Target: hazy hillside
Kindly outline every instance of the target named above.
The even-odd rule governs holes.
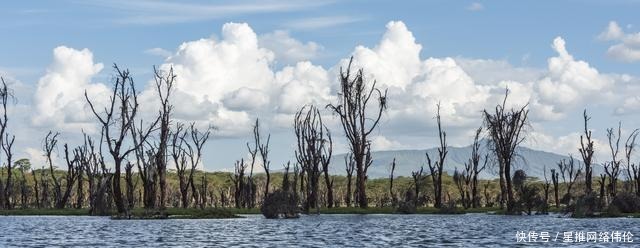
[[[419,169],[421,165],[425,165],[425,172],[429,170],[426,164],[426,158],[425,153],[428,152],[433,161],[437,158],[437,147],[425,150],[403,150],[381,151],[372,152],[372,156],[374,160],[372,165],[369,169],[369,174],[370,178],[388,177],[390,169],[390,165],[394,157],[396,158],[396,170],[395,174],[399,176],[410,176],[411,172]],[[542,151],[532,149],[524,147],[520,147],[517,152],[519,157],[516,160],[516,168],[521,168],[525,170],[529,176],[533,176],[543,178],[543,170],[546,165],[547,169],[557,167],[556,163],[563,158],[568,159],[568,156]],[[471,154],[471,145],[464,147],[449,147],[447,158],[445,164],[445,171],[452,174],[457,167],[459,171],[464,169],[464,163],[467,162]],[[344,154],[339,154],[332,158],[331,166],[334,170],[333,173],[341,174],[345,174],[344,158]],[[492,178],[497,176],[497,169],[490,163],[487,169],[481,173],[481,178]],[[485,141],[480,149],[483,154],[487,151],[487,146]],[[594,176],[602,171],[601,167],[597,166],[594,169]],[[581,160],[576,156],[576,163]]]

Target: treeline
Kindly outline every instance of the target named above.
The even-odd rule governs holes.
[[[518,158],[517,149],[524,141],[529,127],[528,105],[507,109],[508,89],[501,104],[482,112],[482,124],[476,130],[468,162],[450,177],[444,170],[448,150],[447,135],[438,104],[435,119],[437,125],[438,153],[436,157],[425,156],[427,172],[423,166],[408,177],[393,176],[397,165],[393,161],[388,179],[369,179],[367,173],[372,163],[370,135],[375,131],[387,107],[387,92],[376,87],[376,81],[365,81],[363,70],[352,70],[351,60],[346,69],[340,70],[337,102],[324,106],[304,105],[295,115],[292,127],[296,138],[295,160],[282,165],[272,165],[269,156],[271,135],[263,135],[258,118],[253,126],[253,139],[244,147],[250,156],[236,161],[233,173],[203,172],[202,156],[207,152],[205,146],[215,128],[211,126],[203,128],[195,123],[182,123],[173,118],[172,94],[175,89],[176,76],[171,68],[165,72],[154,68],[155,91],[159,102],[157,116],[144,121],[140,113],[135,85],[129,72],[114,65],[114,76],[111,94],[105,107],[93,105],[99,100],[91,99],[85,92],[85,99],[93,114],[100,131],[95,137],[85,134],[83,143],[74,147],[66,143],[59,145],[59,133],[51,131],[44,137],[42,150],[46,158],[45,168],[33,170],[27,160],[12,161],[14,137],[7,132],[7,106],[12,97],[3,79],[0,91],[0,103],[3,111],[0,117],[0,143],[4,157],[0,187],[1,206],[6,209],[21,207],[88,208],[91,214],[102,215],[114,212],[125,217],[130,216],[132,208],[142,207],[152,212],[163,212],[166,207],[211,207],[262,208],[268,217],[295,216],[299,210],[309,213],[321,207],[352,206],[366,208],[372,205],[397,207],[399,211],[409,213],[422,206],[432,206],[446,211],[457,207],[474,208],[485,206],[498,206],[511,214],[545,212],[551,204],[567,206],[567,210],[591,214],[616,207],[620,211],[640,211],[640,167],[632,161],[636,138],[639,132],[635,130],[623,139],[621,126],[606,130],[612,158],[604,163],[604,174],[593,176],[594,140],[588,126],[589,116],[584,111],[584,132],[579,139],[581,164],[572,157],[545,168],[544,181],[528,177],[524,170],[515,170],[513,161]],[[332,156],[334,133],[340,133],[346,139],[349,152],[344,158],[345,176],[330,175],[329,168]],[[323,123],[323,108],[340,120],[342,130],[331,130]],[[497,172],[497,179],[489,181],[479,179],[480,173],[489,168]],[[66,168],[61,171],[54,164],[55,154],[62,147],[60,156]],[[489,152],[485,154],[480,151],[480,142],[484,137],[489,141]]]

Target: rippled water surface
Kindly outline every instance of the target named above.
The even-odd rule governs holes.
[[[551,236],[548,246],[569,245],[561,242],[563,232],[574,231],[628,231],[635,235],[640,235],[640,219],[621,218],[613,219],[579,219],[559,218],[555,216],[506,216],[479,214],[467,214],[465,215],[334,215],[306,216],[293,220],[268,220],[259,215],[250,215],[240,219],[210,220],[112,220],[103,217],[5,216],[0,217],[0,247],[16,246],[25,247],[75,246],[80,247],[163,247],[171,246],[186,247],[228,247],[232,246],[279,247],[304,246],[309,247],[378,247],[419,246],[426,247],[443,246],[466,247],[500,247],[516,245],[516,231],[550,232]],[[557,232],[560,232],[558,240],[553,242]],[[542,246],[543,242],[529,245]]]

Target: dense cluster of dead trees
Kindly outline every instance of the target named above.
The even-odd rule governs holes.
[[[372,201],[377,206],[399,206],[398,192],[405,195],[403,204],[410,202],[414,207],[431,205],[441,208],[458,204],[466,209],[492,205],[496,202],[510,213],[516,213],[524,208],[530,213],[535,204],[542,202],[545,210],[550,201],[558,207],[562,204],[572,204],[579,195],[596,196],[593,186],[595,143],[588,125],[590,118],[584,110],[584,132],[580,137],[579,152],[583,161],[576,161],[572,155],[550,168],[550,182],[544,167],[543,198],[538,192],[538,186],[531,184],[524,170],[515,170],[514,166],[519,147],[524,142],[528,125],[528,105],[507,109],[508,89],[503,101],[492,110],[482,111],[483,126],[476,129],[468,160],[460,172],[456,169],[452,177],[457,195],[457,200],[443,184],[448,151],[447,134],[443,129],[439,103],[437,107],[436,118],[438,137],[437,158],[426,154],[427,175],[423,165],[411,174],[409,188],[394,185],[396,160],[392,161],[388,183],[388,192],[374,197],[367,194],[368,170],[373,163],[370,135],[377,127],[387,106],[387,92],[376,88],[376,82],[365,79],[363,70],[353,71],[351,60],[346,69],[341,70],[338,102],[324,107],[339,118],[349,151],[344,158],[346,179],[342,185],[336,185],[330,166],[333,148],[332,134],[323,121],[321,110],[312,104],[304,106],[295,114],[293,128],[296,139],[295,161],[286,163],[280,190],[275,188],[269,155],[271,135],[262,136],[258,118],[253,127],[253,141],[246,144],[249,156],[238,160],[228,178],[229,186],[210,187],[202,160],[204,148],[214,128],[210,126],[202,130],[194,123],[181,123],[173,118],[172,94],[177,78],[172,69],[165,71],[154,68],[155,91],[159,101],[157,116],[144,120],[139,110],[138,95],[131,74],[115,65],[112,91],[105,106],[97,106],[100,101],[85,94],[85,99],[99,125],[96,138],[85,133],[81,144],[75,147],[67,143],[59,145],[61,134],[51,130],[44,138],[42,148],[47,168],[34,169],[26,158],[13,162],[14,136],[9,134],[7,108],[13,97],[3,78],[0,90],[0,143],[4,175],[0,179],[0,206],[5,209],[34,206],[40,208],[89,208],[91,215],[109,214],[114,209],[119,215],[129,215],[133,208],[141,206],[150,211],[163,211],[167,206],[257,208],[270,193],[281,190],[292,193],[295,202],[306,212],[322,207],[355,206],[366,208]],[[603,163],[604,172],[597,177],[599,192],[598,199],[605,204],[611,203],[621,190],[640,196],[640,165],[634,161],[635,143],[640,130],[633,130],[623,141],[622,124],[606,130],[610,159]],[[491,196],[491,181],[480,185],[480,174],[491,165],[497,166],[499,194]],[[177,185],[168,185],[169,166],[174,165]],[[488,142],[488,151],[484,151],[482,142]],[[620,184],[620,175],[626,175],[626,179]],[[575,190],[584,183],[584,191]]]

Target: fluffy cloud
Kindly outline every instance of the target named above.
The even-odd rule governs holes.
[[[608,94],[615,82],[608,76],[600,73],[586,62],[581,60],[577,60],[567,51],[564,39],[558,37],[554,39],[552,46],[559,56],[548,58],[548,71],[547,75],[536,83],[536,86],[539,97],[540,103],[550,110],[550,114],[557,115],[561,115],[570,107],[578,105],[595,94],[599,95]]]
[[[615,21],[611,21],[608,25],[606,29],[598,36],[599,39],[605,41],[614,41],[619,43],[613,45],[608,48],[607,53],[608,56],[619,61],[626,62],[635,62],[640,61],[640,32],[636,33],[625,33],[623,29]]]
[[[314,42],[303,43],[291,37],[287,31],[279,30],[259,36],[259,45],[274,52],[276,61],[286,64],[293,64],[299,61],[304,61],[313,59],[317,57],[319,52],[323,50],[323,47]]]
[[[354,68],[364,68],[366,80],[376,80],[381,89],[389,88],[388,110],[383,116],[380,133],[372,141],[375,149],[407,148],[417,143],[401,143],[403,137],[434,134],[436,104],[440,103],[443,122],[453,145],[468,145],[474,129],[481,124],[481,111],[502,102],[505,87],[510,89],[509,107],[529,104],[533,124],[559,120],[595,96],[631,91],[633,77],[603,74],[586,62],[575,58],[568,50],[564,40],[559,37],[553,40],[552,47],[557,55],[548,59],[547,68],[528,68],[511,66],[507,61],[464,58],[421,58],[422,46],[403,22],[389,22],[381,39],[375,47],[356,46],[352,52]],[[176,90],[173,94],[174,117],[181,121],[197,121],[201,124],[212,124],[218,127],[217,136],[241,136],[247,134],[256,117],[260,117],[267,128],[290,127],[295,113],[304,104],[325,105],[336,100],[339,68],[346,66],[349,60],[345,58],[333,67],[326,68],[303,60],[313,59],[314,43],[302,43],[292,38],[286,33],[275,33],[259,36],[247,24],[229,23],[223,26],[220,38],[206,38],[185,42],[169,54],[160,68],[166,70],[172,66],[177,76]],[[108,87],[91,81],[103,68],[102,64],[94,62],[90,51],[60,47],[55,49],[53,62],[39,82],[34,98],[36,111],[32,118],[34,124],[76,127],[94,120],[87,108],[83,95],[85,88],[93,97],[109,91]],[[558,138],[543,132],[533,134],[541,145],[535,146],[547,150],[569,151],[575,148],[575,135]],[[157,113],[155,87],[151,81],[140,97],[143,114],[152,115]],[[619,101],[621,114],[639,105],[640,100],[627,93]],[[327,117],[324,121],[333,128],[338,126],[336,119]],[[615,30],[602,37],[619,37]],[[287,65],[278,70],[276,64],[286,60]],[[610,97],[598,100],[609,104]],[[105,96],[98,99],[109,99]]]
[[[233,136],[248,131],[253,119],[259,116],[269,122],[275,116],[283,117],[294,112],[303,105],[310,103],[325,104],[329,98],[330,92],[328,72],[322,68],[309,62],[297,62],[278,71],[272,69],[279,59],[289,62],[312,58],[320,47],[314,43],[302,43],[290,37],[287,33],[279,31],[259,37],[246,23],[228,23],[223,26],[221,39],[209,38],[183,43],[159,68],[166,70],[173,66],[177,79],[174,101],[189,105],[176,108],[176,116],[182,116],[187,120],[198,115],[198,120],[211,123],[220,128],[218,134]],[[153,87],[149,86],[143,95],[149,96],[149,101],[153,101]],[[292,115],[288,115],[289,121],[280,120],[276,122],[290,126],[292,122]]]
[[[107,87],[102,84],[97,84],[91,83],[91,79],[103,69],[103,65],[99,63],[94,64],[93,59],[93,54],[87,49],[78,50],[63,46],[53,49],[53,62],[48,68],[46,73],[38,82],[34,98],[35,104],[35,113],[32,119],[33,123],[38,126],[56,126],[62,129],[75,129],[87,127],[87,123],[92,116],[92,112],[88,111],[86,102],[84,96],[85,91],[93,100],[96,96],[100,96],[109,91]],[[99,99],[96,106],[101,106]]]

